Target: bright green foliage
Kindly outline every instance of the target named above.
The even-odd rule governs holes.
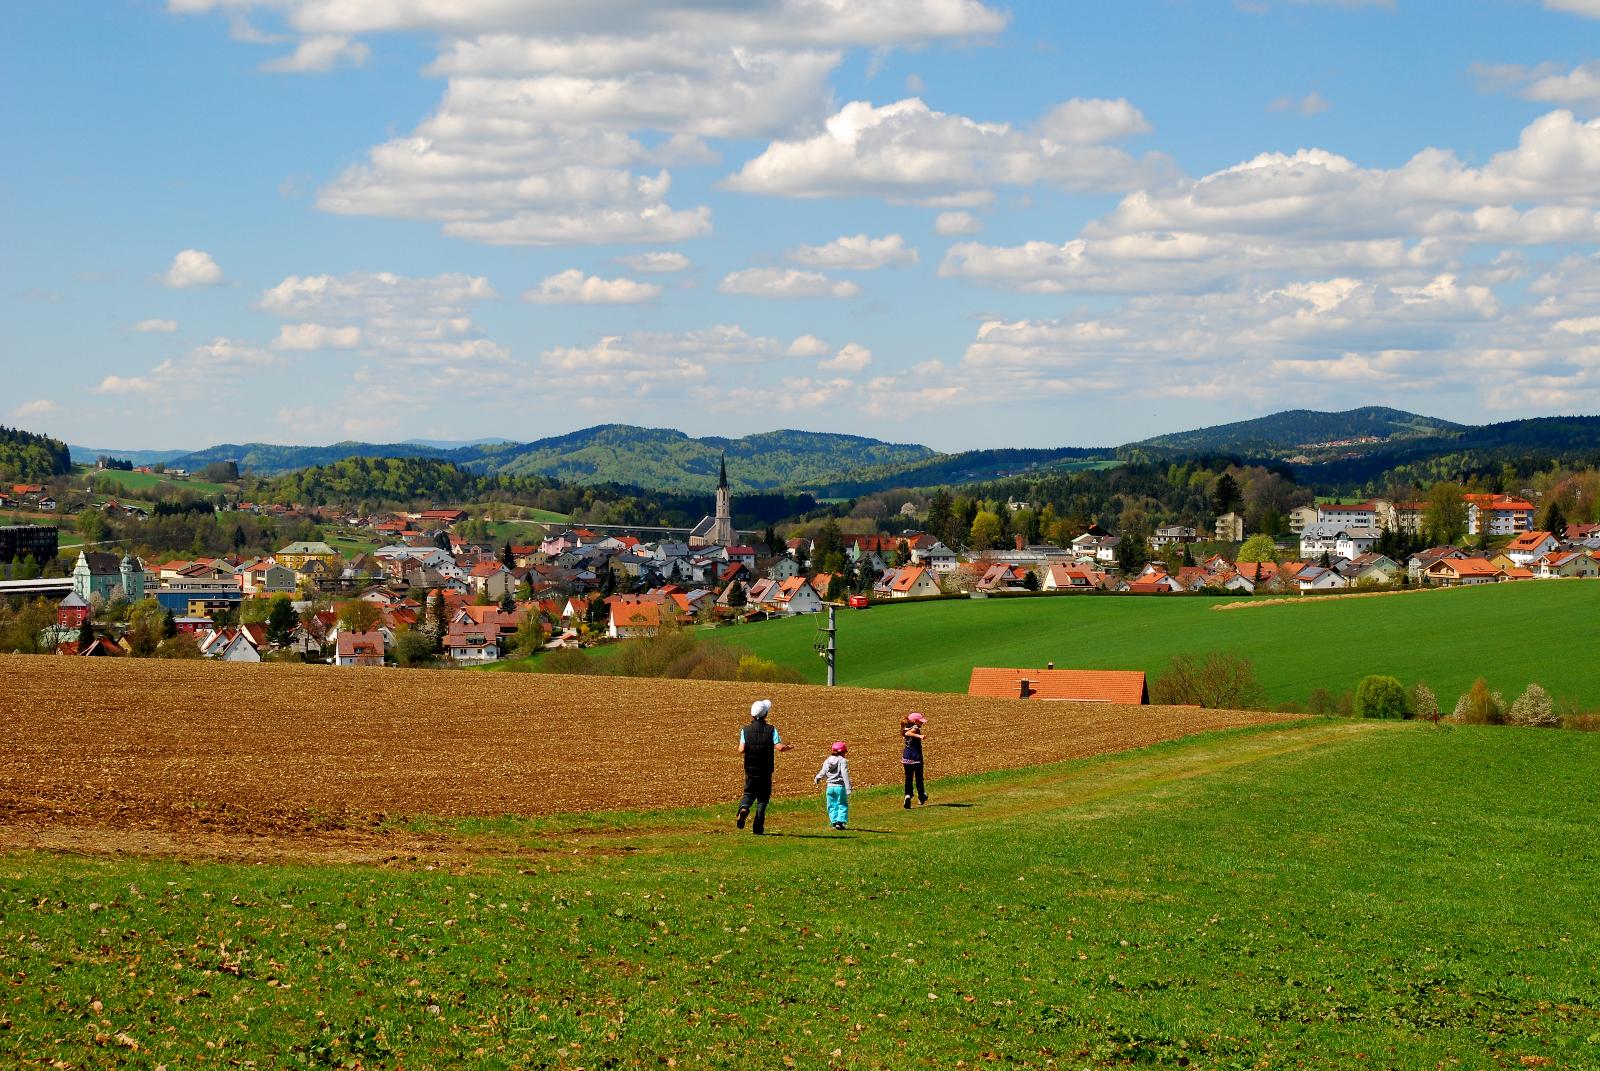
[[[1374,674],[1364,678],[1356,685],[1353,712],[1357,717],[1379,719],[1401,719],[1407,717],[1409,713],[1405,688],[1397,678],[1391,676]]]

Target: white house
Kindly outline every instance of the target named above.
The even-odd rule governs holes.
[[[1349,586],[1349,581],[1335,570],[1309,566],[1300,571],[1295,577],[1296,586],[1302,592],[1341,589]]]
[[[875,587],[875,594],[897,599],[940,595],[942,591],[928,568],[921,566],[907,566],[886,571]]]
[[[1529,566],[1556,550],[1560,543],[1553,533],[1542,531],[1528,531],[1518,535],[1503,549],[1506,556],[1518,565]]]
[[[819,612],[823,609],[824,603],[810,582],[802,576],[794,576],[777,583],[776,588],[768,594],[768,601],[783,613],[790,615]]]
[[[1333,553],[1341,558],[1354,559],[1370,551],[1380,537],[1380,533],[1374,529],[1346,529],[1341,531],[1336,539]]]
[[[1576,551],[1550,553],[1541,558],[1533,567],[1536,578],[1593,577],[1600,575],[1600,563],[1587,554]]]

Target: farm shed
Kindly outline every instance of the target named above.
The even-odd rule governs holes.
[[[1146,705],[1150,700],[1144,671],[1105,671],[974,667],[967,694],[982,697],[1083,702],[1101,702],[1128,705]]]

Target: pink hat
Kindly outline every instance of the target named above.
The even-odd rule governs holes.
[[[925,718],[920,712],[913,712],[908,715],[908,720],[919,725],[925,723]]]
[[[836,755],[842,755],[847,753],[847,746],[845,742],[841,741],[835,741],[831,747],[831,752]]]

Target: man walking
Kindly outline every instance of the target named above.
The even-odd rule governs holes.
[[[776,752],[791,750],[791,745],[783,743],[777,731],[766,719],[771,707],[771,701],[763,699],[752,703],[750,710],[750,723],[741,730],[739,751],[743,757],[745,776],[744,789],[736,819],[736,826],[742,829],[754,805],[753,832],[758,835],[764,834],[764,818],[771,794]]]

